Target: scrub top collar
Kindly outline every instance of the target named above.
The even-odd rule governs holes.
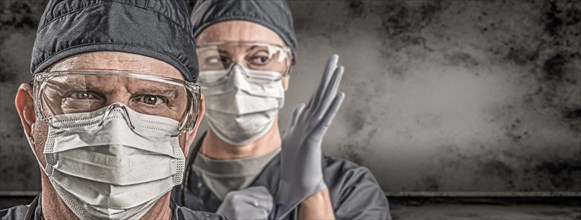
[[[41,203],[42,205],[41,198],[41,194],[40,194],[30,203],[24,218],[26,220],[43,220],[42,214],[42,210]]]

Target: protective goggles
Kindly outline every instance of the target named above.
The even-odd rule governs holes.
[[[223,79],[226,79],[231,72],[230,70],[237,65],[242,66],[245,74],[248,79],[257,83],[266,83],[279,80],[283,77],[289,74],[292,60],[292,54],[290,48],[283,46],[260,42],[250,42],[239,41],[235,42],[218,42],[210,43],[198,46],[196,50],[198,57],[200,72],[200,84],[216,83]]]
[[[33,79],[36,113],[38,118],[53,127],[58,128],[54,122],[55,116],[78,113],[90,113],[108,106],[113,106],[121,103],[136,112],[148,115],[170,118],[179,122],[179,128],[174,135],[178,135],[186,131],[192,130],[198,117],[200,105],[200,87],[194,83],[177,79],[116,70],[87,70],[73,71],[55,71],[36,74]],[[100,125],[106,118],[106,114],[101,120]]]

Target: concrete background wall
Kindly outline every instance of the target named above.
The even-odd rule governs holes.
[[[325,140],[323,150],[326,154],[349,159],[366,166],[374,173],[386,192],[417,191],[450,192],[527,192],[534,191],[557,192],[581,192],[581,3],[577,0],[492,0],[321,0],[299,1],[291,1],[300,47],[297,63],[287,96],[286,107],[281,113],[281,128],[285,128],[292,106],[309,98],[320,78],[329,54],[338,53],[346,71],[341,87],[347,97]],[[46,1],[22,0],[3,0],[0,4],[0,132],[0,191],[39,190],[38,168],[25,138],[13,105],[14,95],[19,83],[28,81],[30,56],[36,25]]]

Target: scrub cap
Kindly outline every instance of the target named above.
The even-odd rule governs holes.
[[[31,66],[31,71],[33,75],[42,71],[53,64],[64,58],[81,53],[99,51],[117,51],[142,55],[158,59],[172,65],[179,70],[187,81],[195,82],[198,77],[198,65],[195,50],[195,40],[191,34],[193,30],[186,9],[185,3],[181,0],[50,0],[40,20],[32,53]]]
[[[256,23],[264,26],[270,29],[279,35],[286,43],[290,48],[294,57],[296,57],[298,47],[293,24],[293,20],[291,12],[286,0],[199,0],[193,8],[191,19],[194,26],[194,37],[197,38],[200,33],[206,28],[213,24],[224,21],[233,20],[244,20]]]

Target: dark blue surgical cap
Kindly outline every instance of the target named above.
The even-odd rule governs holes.
[[[233,20],[244,20],[256,23],[264,26],[272,30],[280,36],[290,48],[294,56],[296,57],[298,47],[293,24],[293,18],[289,7],[286,0],[199,0],[193,8],[191,19],[194,26],[194,37],[197,37],[206,28],[213,24],[224,21]]]
[[[198,65],[195,50],[195,40],[192,35],[193,30],[188,15],[186,6],[183,0],[50,0],[41,18],[32,52],[31,69],[32,75],[41,72],[55,63],[67,57],[81,53],[99,51],[115,51],[133,53],[158,59],[172,65],[180,71],[186,80],[196,82],[198,75]]]

